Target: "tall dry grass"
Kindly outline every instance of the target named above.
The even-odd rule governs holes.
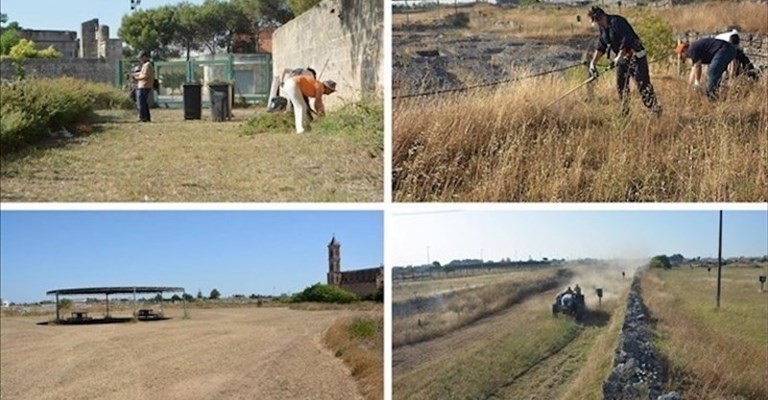
[[[630,117],[621,117],[613,74],[607,72],[594,84],[594,96],[587,100],[587,89],[577,92],[548,108],[549,103],[580,82],[584,75],[567,74],[527,80],[499,87],[495,90],[394,101],[393,110],[393,197],[398,201],[761,201],[768,199],[768,104],[764,101],[768,90],[768,78],[754,84],[739,83],[726,92],[722,100],[711,102],[688,86],[684,79],[667,70],[652,72],[652,81],[665,112],[661,119],[650,116],[633,92]]]
[[[324,339],[326,345],[334,352],[336,356],[341,358],[350,369],[361,393],[367,400],[380,400],[384,398],[383,383],[383,315],[380,309],[377,315],[362,316],[338,319],[326,332]]]
[[[684,398],[709,399],[741,398],[746,399],[768,399],[768,388],[765,384],[768,363],[768,294],[758,292],[757,276],[766,270],[755,268],[726,268],[723,272],[723,284],[721,310],[715,309],[715,272],[710,276],[703,267],[692,270],[684,267],[678,270],[666,271],[650,271],[643,276],[642,281],[644,300],[649,309],[657,336],[656,343],[666,361],[668,372],[667,389],[679,391]]]
[[[703,32],[712,32],[721,30],[731,25],[739,25],[742,32],[756,32],[768,34],[768,7],[763,3],[753,2],[713,1],[658,9],[653,11],[669,23],[676,32],[694,31]]]
[[[571,274],[564,269],[548,269],[539,271],[530,271],[510,274],[507,278],[498,275],[496,282],[468,288],[445,292],[436,295],[421,297],[412,297],[407,300],[393,303],[393,347],[411,344],[439,337],[520,302],[532,295],[554,288],[568,280]]]
[[[568,7],[542,6],[511,8],[503,8],[488,4],[479,3],[473,6],[462,7],[460,11],[470,13],[470,30],[475,33],[501,33],[514,36],[555,37],[594,33],[587,18],[588,7]],[[756,32],[768,34],[768,7],[757,2],[737,2],[714,1],[668,7],[651,8],[650,12],[660,17],[671,25],[675,32],[684,32],[688,31],[709,32],[719,31],[731,25],[739,25],[743,32]],[[452,6],[415,12],[393,14],[393,29],[404,29],[410,24],[426,24],[436,21],[453,12]],[[614,6],[603,6],[608,13],[625,15],[631,23],[633,17],[647,8],[624,7],[620,10]]]

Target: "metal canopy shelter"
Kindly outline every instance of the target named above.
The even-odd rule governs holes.
[[[99,294],[105,294],[106,298],[106,318],[110,319],[109,310],[109,294],[133,294],[134,315],[136,311],[136,293],[143,293],[181,292],[185,294],[185,289],[181,287],[149,286],[123,286],[121,287],[104,287],[82,288],[57,289],[46,292],[47,295],[55,295],[56,299],[56,322],[60,321],[59,295],[76,295]],[[182,298],[186,317],[186,301],[183,295]]]

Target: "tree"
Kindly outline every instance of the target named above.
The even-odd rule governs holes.
[[[181,297],[176,294],[174,294],[171,299],[171,300],[175,302],[177,301],[181,301],[182,299]]]
[[[158,293],[154,298],[154,301],[157,302],[163,302],[163,298],[162,294]]]
[[[210,294],[209,298],[212,300],[216,300],[220,298],[221,294],[220,293],[217,289],[214,288],[210,293]]]
[[[15,20],[4,27],[0,27],[0,55],[8,55],[11,49],[18,44],[21,39],[20,32],[22,28]],[[0,16],[0,25],[6,24],[8,21],[8,15],[3,13]]]
[[[436,268],[441,268],[441,265],[439,261],[433,261],[432,264],[433,267]]]
[[[669,259],[666,255],[658,255],[654,257],[653,257],[650,262],[650,266],[653,268],[660,268],[667,269],[671,268],[671,265]]]
[[[287,0],[288,6],[295,16],[299,15],[310,9],[316,5],[320,3],[320,0]]]
[[[160,58],[171,56],[177,54],[177,50],[172,47],[175,43],[179,26],[176,7],[167,6],[157,8],[137,11],[133,13],[124,15],[121,21],[121,25],[118,31],[118,36],[127,44],[135,49],[153,52]]]
[[[59,308],[64,309],[69,309],[72,305],[73,303],[71,299],[64,298],[59,300]]]
[[[188,293],[184,293],[183,296],[182,296],[185,301],[189,302],[193,302],[195,301],[195,297]]]
[[[201,300],[205,298],[203,296],[201,291],[201,289],[200,291],[199,289],[196,297]]]

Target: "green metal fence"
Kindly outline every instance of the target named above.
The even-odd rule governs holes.
[[[160,61],[154,62],[155,77],[160,83],[160,89],[154,92],[154,99],[157,104],[168,107],[179,107],[183,102],[183,84],[191,82],[203,84],[203,101],[207,106],[209,97],[208,84],[225,82],[234,83],[234,103],[267,104],[272,77],[272,60],[270,54],[236,54],[216,57],[212,59],[199,59],[187,61]],[[117,86],[128,90],[131,83],[127,76],[139,63],[134,60],[119,60],[115,81]]]

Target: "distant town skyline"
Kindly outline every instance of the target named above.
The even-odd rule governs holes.
[[[436,261],[442,264],[461,259],[499,260],[508,257],[513,260],[594,258],[603,259],[643,259],[662,254],[670,255],[678,253],[688,258],[717,256],[718,224],[718,211],[475,211],[447,210],[443,212],[425,212],[400,210],[391,217],[392,266],[422,265]],[[723,257],[761,257],[768,254],[768,211],[726,211],[723,217]]]
[[[328,269],[327,246],[334,234],[341,243],[341,270],[377,267],[383,264],[383,217],[380,211],[73,211],[1,211],[0,216],[0,298],[19,303],[46,300],[46,291],[54,289],[99,286],[180,286],[194,296],[200,289],[206,297],[214,287],[225,297],[237,294],[275,295],[297,292],[314,283],[325,282]]]

